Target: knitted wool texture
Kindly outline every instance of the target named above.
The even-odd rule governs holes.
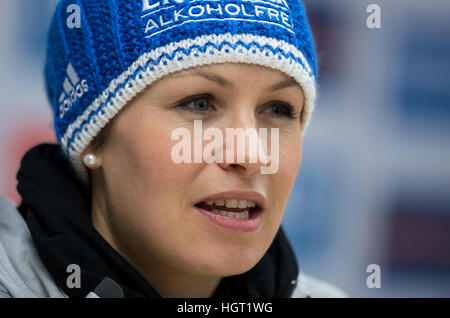
[[[278,70],[293,78],[302,86],[305,96],[305,103],[302,120],[303,135],[307,128],[314,106],[317,70],[313,40],[304,7],[300,0],[69,0],[62,0],[58,4],[50,26],[45,70],[47,94],[53,109],[55,132],[62,148],[69,158],[81,180],[88,185],[88,175],[80,157],[83,151],[100,131],[121,109],[124,105],[151,83],[170,73],[197,66],[216,63],[235,62],[257,64]],[[79,12],[79,28],[70,23],[72,19],[76,19]]]

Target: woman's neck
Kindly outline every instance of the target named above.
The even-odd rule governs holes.
[[[159,293],[163,298],[210,298],[214,293],[220,283],[221,279],[220,277],[208,277],[196,276],[164,268],[158,268],[157,272],[153,271],[147,275],[143,273],[149,282]]]

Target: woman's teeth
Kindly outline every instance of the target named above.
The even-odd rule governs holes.
[[[237,212],[237,213],[220,210],[216,209],[212,209],[211,211],[216,214],[220,214],[221,215],[230,217],[238,219],[249,219],[249,213],[246,209],[244,212]]]
[[[204,202],[208,205],[222,206],[226,206],[228,208],[239,208],[243,209],[248,208],[252,208],[256,206],[256,203],[252,201],[246,200],[239,200],[235,199],[229,200],[225,200],[221,199],[223,200],[212,200]]]
[[[227,200],[222,199],[218,200],[213,200],[205,201],[206,205],[210,206],[210,211],[216,214],[220,214],[221,215],[226,216],[237,219],[249,219],[250,215],[248,209],[256,206],[255,202],[248,200],[241,200],[235,199]],[[229,211],[222,210],[217,208],[222,206],[227,208],[242,209],[242,211],[233,212]]]

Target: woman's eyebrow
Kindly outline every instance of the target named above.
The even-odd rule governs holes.
[[[235,89],[233,83],[227,80],[221,76],[216,74],[213,74],[202,71],[196,71],[194,74],[205,78],[209,80],[217,83],[222,86],[231,90]]]
[[[269,88],[269,91],[272,92],[285,88],[293,86],[297,86],[299,84],[294,79],[290,78],[286,80],[285,80],[274,85]]]
[[[219,75],[206,72],[204,71],[198,70],[194,72],[190,75],[196,75],[217,83],[222,86],[232,90],[234,89],[234,84],[223,77]],[[272,92],[285,88],[298,85],[297,81],[291,78],[289,78],[273,85],[267,89],[270,92]]]

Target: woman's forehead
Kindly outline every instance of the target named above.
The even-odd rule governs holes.
[[[253,76],[257,78],[261,81],[265,79],[272,81],[287,80],[296,81],[289,76],[280,71],[269,67],[260,65],[243,63],[232,63],[228,62],[226,63],[218,63],[193,67],[173,73],[166,77],[167,79],[180,77],[197,76],[209,77],[229,82],[234,81],[241,81]],[[245,77],[241,76],[244,72]]]
[[[162,89],[163,91],[170,92],[176,87],[181,89],[180,84],[184,87],[195,87],[199,85],[203,85],[204,81],[210,82],[218,85],[235,95],[238,91],[248,90],[250,86],[253,92],[262,92],[269,94],[288,87],[297,88],[302,96],[304,96],[303,88],[295,79],[278,70],[269,67],[258,65],[242,63],[232,63],[229,62],[198,66],[172,73],[153,83],[147,90]],[[193,80],[197,78],[202,79],[202,82]]]

